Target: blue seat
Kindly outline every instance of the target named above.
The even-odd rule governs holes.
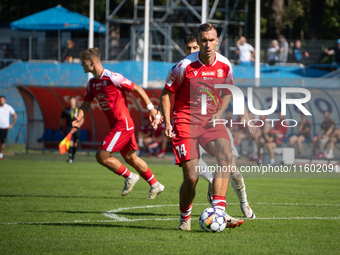
[[[80,133],[79,141],[81,142],[84,141],[88,141],[88,131],[86,130],[82,130],[81,128]]]
[[[52,140],[55,141],[61,141],[65,138],[64,137],[60,132],[60,130],[56,130],[53,136]]]
[[[49,141],[51,141],[53,138],[53,129],[45,129],[43,134],[41,138],[37,139],[38,142]]]

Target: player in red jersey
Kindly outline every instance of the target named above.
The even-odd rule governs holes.
[[[91,72],[94,76],[88,83],[83,103],[79,110],[78,115],[72,123],[73,127],[78,128],[81,120],[88,111],[94,98],[97,99],[108,120],[111,129],[101,144],[96,153],[97,162],[106,167],[115,173],[125,178],[125,185],[121,195],[124,196],[130,193],[139,179],[138,175],[131,172],[117,159],[111,156],[112,152],[119,151],[127,163],[137,170],[138,173],[150,184],[149,199],[153,199],[164,190],[164,186],[157,181],[152,172],[144,161],[135,154],[138,148],[134,133],[134,124],[129,112],[127,105],[126,92],[136,92],[146,105],[149,110],[150,118],[155,116],[157,111],[152,104],[149,98],[143,89],[124,77],[120,74],[112,72],[103,68],[100,59],[100,52],[98,48],[91,48],[81,52],[80,56],[85,73]]]
[[[233,84],[232,69],[230,62],[223,56],[215,52],[218,41],[217,32],[214,26],[206,22],[199,27],[198,39],[200,51],[189,55],[177,64],[172,73],[161,95],[162,111],[164,115],[165,129],[165,134],[169,139],[173,139],[173,147],[176,158],[176,163],[182,165],[183,175],[184,179],[180,191],[180,208],[181,214],[179,230],[190,230],[191,226],[190,214],[193,200],[195,196],[195,189],[198,179],[198,172],[197,172],[199,153],[198,149],[200,143],[206,151],[215,156],[220,167],[229,168],[232,162],[233,155],[232,155],[229,136],[226,129],[223,125],[214,125],[215,119],[221,119],[231,99],[231,94],[229,90],[223,89],[215,90],[215,84]],[[219,171],[214,174],[213,189],[213,199],[212,203],[213,207],[225,210],[226,203],[225,198],[229,182],[229,171],[224,172]],[[213,103],[212,97],[209,98],[207,110],[207,115],[201,114],[201,94],[214,94],[216,99],[220,92],[222,96],[222,104],[218,105]],[[170,122],[170,97],[175,92],[174,119],[174,129]],[[240,219],[236,219],[226,214],[228,220],[227,227],[234,227],[243,224],[244,220]],[[247,112],[245,110],[245,118],[248,124],[249,118]]]

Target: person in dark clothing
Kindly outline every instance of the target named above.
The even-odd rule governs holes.
[[[335,59],[333,63],[331,64],[334,66],[336,66],[336,68],[340,68],[340,39],[338,39],[337,42],[337,47],[336,47],[329,49],[326,48],[324,51],[326,54],[330,56],[335,55]]]
[[[72,123],[75,118],[78,114],[78,110],[76,98],[74,96],[70,96],[70,106],[64,109],[61,114],[60,125],[60,131],[63,136],[65,136],[71,131],[72,127]],[[69,159],[67,160],[70,164],[76,161],[74,159],[76,152],[79,142],[80,133],[80,129],[79,128],[72,136],[68,153]],[[66,119],[66,124],[64,129],[64,127],[64,119]],[[84,120],[83,118],[82,121],[81,125],[83,124]]]

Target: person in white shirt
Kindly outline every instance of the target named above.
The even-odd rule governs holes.
[[[4,150],[7,137],[7,130],[13,127],[17,119],[17,116],[14,110],[10,105],[6,104],[6,97],[1,95],[0,98],[0,144],[1,142],[0,151],[0,160],[2,160],[3,156],[3,152]],[[10,115],[12,115],[13,119],[11,125],[10,122]]]
[[[235,53],[239,54],[239,64],[242,65],[251,65],[251,61],[252,63],[254,60],[255,53],[255,49],[249,44],[247,42],[246,38],[243,36],[242,35],[238,41],[237,41],[236,45],[238,49]]]

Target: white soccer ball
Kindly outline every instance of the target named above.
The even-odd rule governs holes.
[[[226,225],[226,218],[225,214],[222,210],[211,207],[210,207],[208,208],[207,208],[202,212],[199,220],[199,224],[201,228],[203,231],[212,232],[221,232],[225,229]]]

